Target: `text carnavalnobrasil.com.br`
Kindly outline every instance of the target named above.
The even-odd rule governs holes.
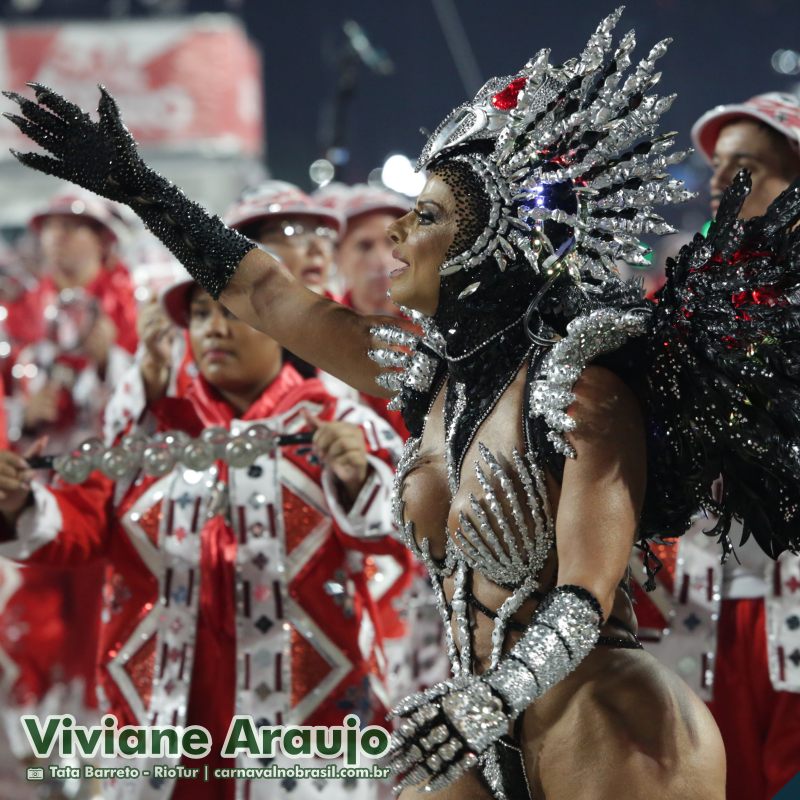
[[[376,765],[356,767],[345,767],[334,763],[311,767],[299,763],[288,766],[282,766],[273,764],[263,767],[227,767],[210,769],[206,766],[189,767],[182,765],[153,765],[147,769],[131,765],[119,766],[97,766],[86,764],[81,766],[47,765],[48,775],[51,779],[63,780],[71,779],[132,780],[146,778],[177,780],[282,780],[288,778],[299,780],[322,779],[388,779],[392,773],[389,768]]]

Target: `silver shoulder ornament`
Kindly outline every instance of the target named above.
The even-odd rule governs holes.
[[[398,325],[384,324],[373,326],[370,330],[376,346],[368,351],[368,355],[382,370],[375,380],[378,385],[395,393],[388,405],[389,410],[402,410],[402,390],[407,387],[423,394],[431,388],[439,362],[443,359],[444,341],[429,320],[416,312],[403,309],[422,330],[422,334],[412,332]]]
[[[575,399],[572,389],[585,368],[597,357],[622,347],[629,339],[646,334],[651,313],[647,308],[628,309],[603,308],[596,310],[585,316],[578,317],[568,324],[566,336],[555,343],[543,360],[536,379],[532,385],[530,411],[531,416],[542,416],[549,429],[547,436],[557,452],[571,458],[575,458],[575,451],[563,434],[575,429],[575,420],[567,414],[568,407]]]

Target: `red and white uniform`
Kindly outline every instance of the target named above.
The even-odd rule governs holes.
[[[107,598],[102,620],[98,683],[102,701],[123,723],[145,725],[202,725],[210,731],[214,745],[206,762],[210,768],[235,765],[217,756],[233,714],[248,714],[259,724],[341,725],[346,714],[355,713],[365,725],[381,723],[387,710],[380,626],[367,590],[363,566],[365,553],[402,551],[394,537],[389,505],[392,477],[385,450],[370,451],[371,474],[349,511],[342,509],[333,475],[318,463],[308,446],[293,446],[259,458],[250,468],[232,469],[221,461],[203,473],[180,468],[162,478],[142,477],[129,487],[117,486],[96,472],[83,486],[35,487],[35,506],[20,517],[16,539],[0,547],[9,556],[38,563],[78,563],[95,558],[108,559]],[[241,419],[200,377],[185,399],[167,398],[152,409],[160,429],[180,428],[195,436],[204,426],[224,425],[236,434],[259,421],[288,434],[304,427],[303,409],[326,420],[341,419],[368,427],[384,425],[367,410],[328,395],[317,380],[305,381],[288,364]],[[332,779],[324,786],[312,781],[173,782],[143,779],[106,785],[105,798],[300,798],[325,796],[371,798],[378,789],[369,781],[358,781],[351,789]],[[260,766],[240,755],[238,766]]]
[[[130,365],[137,346],[136,320],[137,308],[132,280],[126,267],[118,261],[112,266],[103,268],[95,279],[81,290],[89,297],[97,301],[100,312],[111,320],[117,330],[117,337],[109,352],[104,374],[100,374],[87,355],[79,351],[63,352],[57,343],[48,339],[48,331],[53,324],[59,325],[63,322],[52,318],[57,309],[59,293],[51,278],[45,276],[33,291],[27,292],[7,307],[6,329],[15,347],[15,362],[23,366],[30,364],[38,368],[36,374],[22,379],[6,406],[11,440],[16,442],[22,435],[22,415],[26,398],[42,389],[49,380],[55,380],[63,386],[59,400],[59,419],[36,434],[47,432],[51,451],[66,450],[101,432],[103,410],[122,375]]]
[[[5,666],[4,686],[6,701],[19,709],[34,711],[41,706],[49,692],[70,690],[77,708],[86,688],[84,712],[93,705],[97,626],[103,581],[103,563],[99,561],[69,569],[34,564],[21,570],[5,563],[4,570],[16,572],[17,587],[0,609],[0,654]],[[103,377],[84,354],[59,352],[57,344],[45,337],[49,327],[62,321],[52,318],[58,297],[58,289],[49,277],[43,278],[32,291],[27,291],[7,307],[6,327],[15,345],[31,345],[17,350],[18,363],[36,363],[35,354],[43,356],[50,369],[40,369],[36,376],[18,383],[15,396],[5,398],[12,443],[22,450],[31,440],[21,440],[21,420],[27,396],[41,389],[48,378],[61,382],[58,420],[35,434],[48,434],[48,452],[61,452],[100,432],[103,406],[112,389],[130,364],[136,345],[136,306],[132,284],[127,268],[119,262],[103,269],[83,291],[97,301],[100,311],[114,323],[119,337],[111,348]]]
[[[722,565],[716,538],[701,533],[713,527],[713,520],[700,518],[684,536],[670,544],[652,546],[665,567],[657,575],[655,592],[646,594],[635,585],[640,636],[649,652],[679,674],[707,703],[721,731],[727,750],[728,800],[769,800],[800,772],[800,557],[785,552],[776,562],[767,557],[752,538]],[[741,539],[741,527],[734,522],[730,539],[736,545]],[[641,574],[641,562],[635,558],[631,566]]]

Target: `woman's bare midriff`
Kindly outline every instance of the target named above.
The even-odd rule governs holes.
[[[723,795],[709,794],[706,785],[722,785],[722,780],[709,774],[713,768],[724,775],[724,752],[719,733],[705,706],[681,680],[644,651],[598,646],[573,673],[525,710],[519,730],[526,771],[535,800],[583,800],[651,797],[654,791],[667,800],[723,800]],[[443,419],[444,389],[439,394],[430,411],[415,468],[407,475],[404,486],[405,519],[413,521],[417,543],[427,536],[432,557],[444,558],[448,532],[457,528],[459,511],[468,511],[469,494],[482,495],[473,467],[479,456],[478,441],[487,446],[505,467],[514,449],[525,452],[522,424],[525,373],[523,369],[479,428],[465,455],[458,492],[451,503],[446,468]],[[471,627],[474,671],[479,674],[490,666],[492,619],[473,609]],[[439,800],[487,799],[493,797],[477,772],[473,771],[432,796]],[[475,572],[472,579],[472,593],[486,608],[496,611],[511,592]],[[612,613],[630,630],[635,630],[635,614],[626,593],[619,588]],[[540,575],[539,590],[546,594],[556,583],[557,561],[554,547]],[[531,598],[514,616],[515,621],[527,625],[539,602]],[[553,515],[558,505],[559,485],[548,475],[548,491]],[[607,623],[601,634],[625,638],[625,631]],[[522,634],[510,631],[503,651],[509,650]],[[449,600],[453,594],[452,579],[446,579],[443,586]],[[415,787],[402,793],[403,799],[416,796]]]

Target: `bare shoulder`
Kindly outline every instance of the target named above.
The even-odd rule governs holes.
[[[600,438],[617,439],[622,435],[629,435],[643,428],[642,416],[639,402],[631,389],[611,370],[598,366],[589,366],[583,371],[572,389],[575,398],[568,410],[569,415],[575,420],[576,426],[570,436],[574,444],[583,440]]]

